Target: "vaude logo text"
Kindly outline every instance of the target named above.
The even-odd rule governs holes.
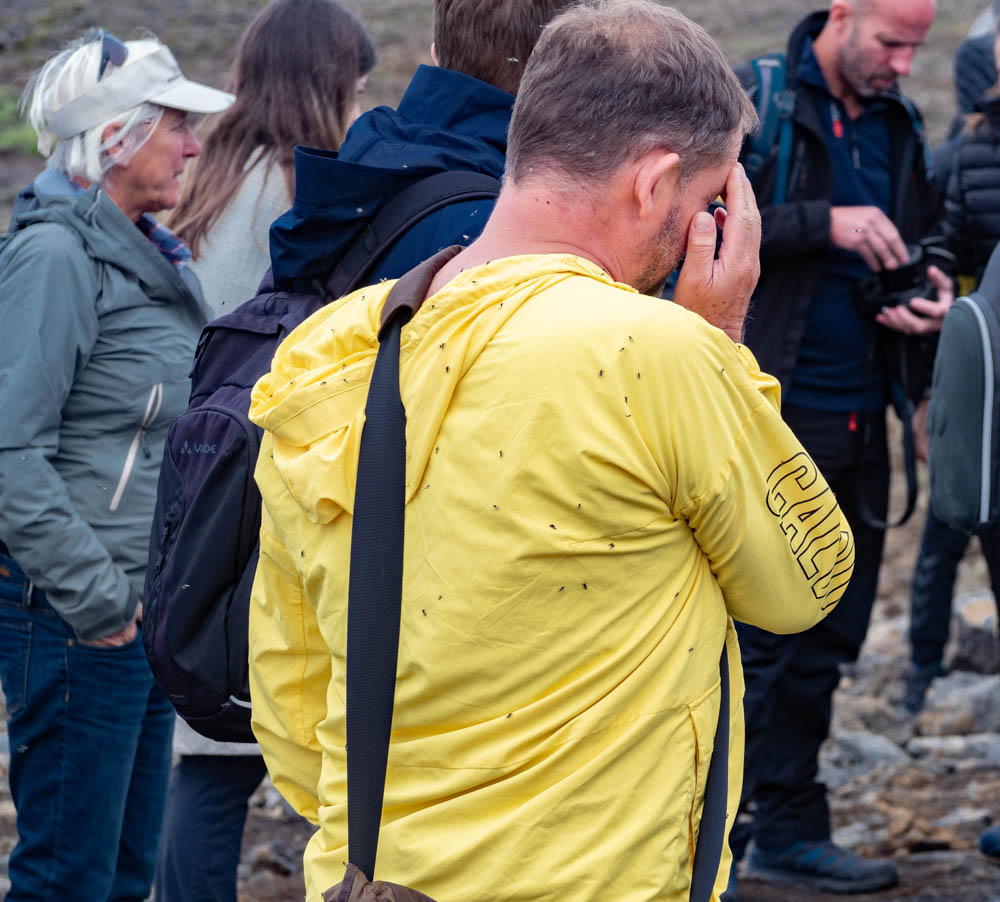
[[[180,452],[182,454],[217,454],[217,445],[214,443],[210,444],[206,443],[197,443],[191,444],[185,439]]]

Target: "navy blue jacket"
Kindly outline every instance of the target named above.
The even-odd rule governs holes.
[[[788,65],[787,76],[795,97],[791,162],[786,202],[777,206],[771,202],[777,169],[774,153],[760,171],[755,190],[762,217],[761,274],[746,322],[746,343],[755,354],[762,370],[779,378],[785,396],[790,389],[809,310],[830,253],[829,243],[832,173],[826,131],[819,116],[819,105],[829,101],[815,86],[798,81],[796,65]],[[891,157],[894,161],[891,218],[906,243],[915,243],[930,233],[941,215],[941,194],[926,164],[923,145],[907,107],[896,89],[881,95],[886,103]],[[785,59],[799,61],[806,38],[818,36],[829,14],[825,11],[810,15],[792,31]],[[750,65],[736,70],[745,88],[750,89],[756,82]],[[743,161],[749,145],[745,142],[742,157]]]
[[[293,208],[273,223],[269,238],[275,286],[303,290],[326,275],[332,261],[338,258],[386,202],[420,178],[439,172],[457,170],[479,172],[500,179],[504,169],[507,130],[515,97],[482,81],[451,70],[420,65],[396,110],[383,106],[365,113],[354,123],[338,153],[300,147],[296,149],[296,193]],[[492,200],[457,202],[424,218],[403,235],[375,267],[372,280],[397,278],[444,246],[468,243],[479,235],[492,209]]]

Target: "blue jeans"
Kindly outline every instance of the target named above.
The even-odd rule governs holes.
[[[259,755],[195,755],[182,757],[173,774],[156,877],[155,902],[237,902],[237,872],[249,799],[267,773],[263,758]]]
[[[70,626],[52,609],[43,592],[33,589],[13,560],[0,553],[0,674],[9,714],[10,788],[17,814],[18,842],[10,856],[8,902],[75,899],[84,902],[146,899],[151,887],[169,774],[174,713],[171,704],[153,680],[139,638],[120,648],[86,646],[77,640]]]

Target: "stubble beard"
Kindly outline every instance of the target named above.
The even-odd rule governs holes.
[[[684,239],[685,230],[679,229],[679,206],[675,204],[671,207],[659,232],[648,240],[642,255],[645,265],[632,286],[640,293],[655,297],[660,296],[667,279],[674,270],[684,253]]]
[[[866,70],[865,61],[862,54],[858,53],[856,47],[856,36],[852,34],[846,44],[839,48],[837,60],[838,69],[841,77],[858,97],[869,99],[883,94],[895,87],[896,81],[896,75],[891,70],[871,73]],[[876,78],[890,81],[885,87],[876,87],[870,82]]]

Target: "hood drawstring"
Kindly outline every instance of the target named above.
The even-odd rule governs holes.
[[[97,222],[97,214],[100,204],[103,191],[100,187],[95,193],[92,201],[90,205],[83,215],[84,219],[88,221],[89,225],[98,231],[100,228]]]

